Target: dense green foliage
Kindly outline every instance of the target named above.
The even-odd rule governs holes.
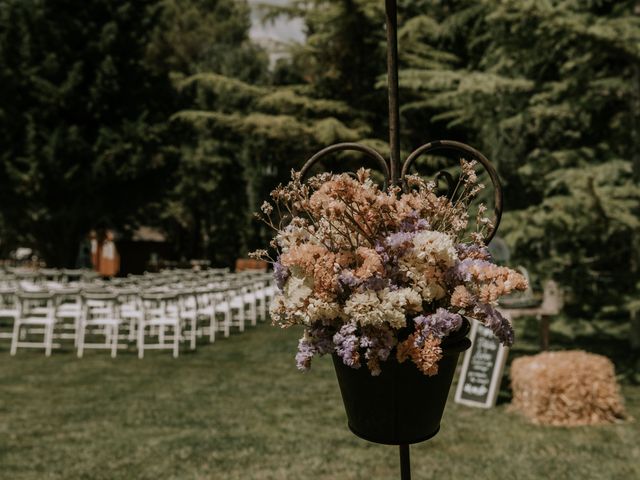
[[[243,157],[239,147],[241,143],[225,133],[201,132],[172,121],[170,115],[165,119],[171,132],[171,147],[179,159],[171,177],[171,189],[155,207],[150,217],[167,231],[180,258],[209,258],[219,265],[230,265],[241,250],[246,250],[244,233],[246,229],[244,219],[248,210],[247,191],[244,172],[241,166]],[[248,83],[253,85],[265,82],[267,61],[266,55],[261,49],[249,42],[248,35],[250,24],[248,6],[242,2],[202,0],[185,1],[167,0],[161,3],[162,21],[148,50],[150,59],[158,70],[169,76],[178,100],[173,107],[172,114],[195,103],[213,103],[226,111],[235,112],[240,105],[234,101],[235,93],[209,98],[207,92],[197,92],[193,98],[186,78],[219,78],[229,81],[232,85]]]
[[[45,2],[41,1],[5,0],[0,5],[0,150],[0,210],[4,254],[7,247],[22,244],[36,247],[49,262],[60,265],[74,258],[80,236],[101,223],[127,224],[139,207],[161,192],[165,159],[160,153],[163,132],[166,128],[167,103],[173,96],[168,80],[152,72],[142,61],[157,18],[150,1],[110,2],[95,0]]]
[[[2,254],[21,243],[37,247],[50,263],[68,263],[80,235],[102,221],[126,232],[141,224],[162,226],[181,257],[209,257],[217,264],[226,264],[265,242],[266,233],[250,216],[270,190],[319,147],[338,141],[362,141],[385,153],[387,122],[383,2],[379,0],[292,0],[288,5],[264,11],[268,16],[287,15],[304,19],[307,37],[304,43],[290,46],[290,55],[269,69],[267,54],[248,39],[249,11],[245,1],[199,0],[147,0],[143,2],[0,0],[0,96],[0,225]],[[526,265],[538,280],[555,276],[569,292],[569,311],[586,318],[626,316],[628,303],[638,296],[640,253],[640,154],[637,147],[640,136],[640,21],[634,0],[471,1],[401,0],[399,6],[403,151],[408,152],[428,140],[447,137],[475,145],[495,163],[504,182],[506,213],[501,231],[512,251],[513,262]]]
[[[445,9],[431,8],[432,15],[415,17],[406,23],[401,34],[406,41],[402,84],[413,97],[404,110],[408,123],[419,120],[461,133],[489,156],[496,164],[505,183],[507,213],[501,232],[515,250],[516,258],[542,278],[555,277],[571,293],[569,306],[577,315],[592,314],[604,308],[609,313],[624,312],[625,296],[637,293],[640,220],[639,156],[638,152],[640,84],[640,19],[634,12],[636,2],[554,0],[550,2],[494,1],[483,2],[459,1]]]
[[[170,116],[182,107],[171,77],[213,69],[253,81],[265,74],[266,59],[259,49],[248,42],[249,15],[247,4],[214,0],[74,1],[3,0],[0,4],[0,146],[0,198],[1,254],[18,245],[34,246],[50,265],[69,265],[74,261],[79,240],[90,228],[114,227],[126,233],[140,224],[164,225],[186,256],[202,255],[200,241],[202,211],[223,212],[216,225],[231,225],[229,204],[214,201],[237,187],[231,183],[219,190],[232,162],[221,144],[182,132],[170,123]],[[238,234],[229,231],[221,242],[232,249],[222,252],[225,258],[235,255],[240,245],[227,242]],[[219,239],[219,230],[212,231],[210,237]]]

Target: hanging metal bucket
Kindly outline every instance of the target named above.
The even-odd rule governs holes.
[[[354,369],[344,365],[341,358],[334,354],[333,359],[337,377],[346,411],[350,430],[356,435],[371,442],[395,445],[419,443],[433,437],[438,433],[448,395],[460,353],[469,348],[472,344],[466,336],[470,328],[468,320],[464,319],[463,327],[442,341],[443,358],[439,362],[438,374],[430,377],[425,375],[409,360],[399,364],[393,355],[382,366],[382,373],[378,376],[372,376],[364,364],[360,369]]]

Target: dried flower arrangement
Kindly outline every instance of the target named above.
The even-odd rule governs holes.
[[[298,368],[306,371],[315,355],[335,353],[350,367],[359,369],[364,362],[372,375],[379,375],[384,362],[394,355],[398,362],[412,361],[424,375],[436,375],[442,354],[441,340],[461,327],[464,315],[479,320],[489,327],[504,344],[511,345],[514,337],[511,325],[495,307],[499,297],[526,288],[526,280],[517,272],[494,264],[484,243],[487,231],[492,228],[492,221],[484,216],[487,208],[481,204],[477,212],[475,229],[469,233],[469,205],[482,189],[474,169],[476,162],[461,160],[462,172],[454,191],[449,197],[437,195],[435,182],[426,182],[418,176],[405,176],[405,191],[395,185],[383,190],[373,181],[369,170],[361,169],[356,175],[323,173],[303,182],[300,173],[293,172],[291,181],[271,192],[273,203],[265,202],[258,216],[277,232],[270,245],[277,253],[273,256],[266,250],[255,251],[252,256],[273,262],[276,283],[280,290],[271,307],[272,322],[283,327],[305,326],[296,357]]]

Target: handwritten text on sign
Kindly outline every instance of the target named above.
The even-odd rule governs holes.
[[[505,361],[507,356],[507,349],[502,346],[491,330],[478,322],[474,320],[470,335],[472,346],[465,354],[461,373],[456,391],[455,401],[462,404],[487,408],[494,406],[499,388]]]

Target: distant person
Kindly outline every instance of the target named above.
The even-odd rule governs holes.
[[[100,256],[99,247],[100,247],[96,230],[91,230],[89,233],[90,248],[91,262],[93,269],[97,271],[99,267],[99,263]]]
[[[89,233],[80,243],[77,257],[75,267],[81,269],[90,269],[94,267],[92,259],[92,246],[91,233]]]
[[[102,277],[112,277],[118,274],[120,267],[120,258],[114,242],[114,234],[110,229],[106,233],[105,239],[99,249],[99,266],[98,271]]]

